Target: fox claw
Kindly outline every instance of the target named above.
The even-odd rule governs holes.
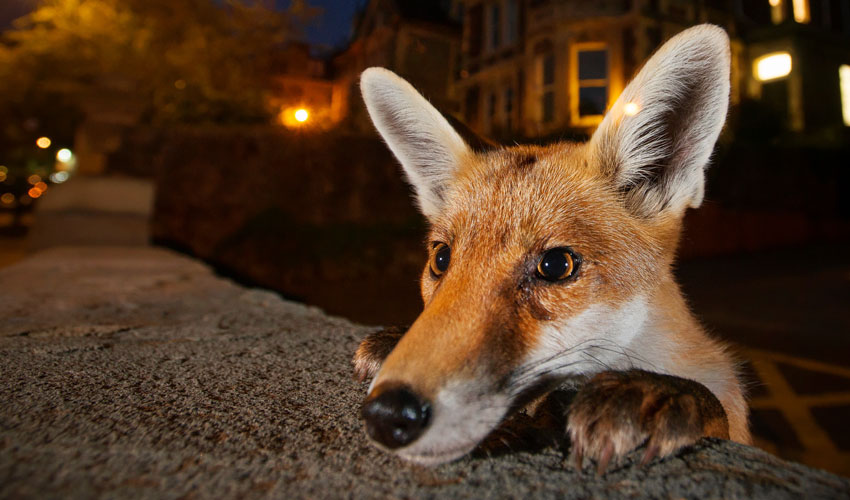
[[[630,370],[623,372],[601,372],[581,388],[570,406],[567,425],[578,468],[585,456],[597,461],[597,474],[603,474],[612,461],[616,462],[645,442],[647,447],[640,460],[642,467],[657,457],[667,456],[705,436],[728,438],[728,424],[722,406],[713,394],[701,384],[681,378],[638,370]]]
[[[641,459],[640,464],[641,468],[645,466],[655,458],[660,453],[660,448],[655,443],[650,443],[647,447]]]
[[[573,452],[576,469],[580,471],[583,469],[583,454],[581,448],[576,446]]]
[[[606,446],[604,447],[601,458],[599,460],[597,466],[597,475],[602,475],[606,471],[611,460],[614,454],[614,444],[609,440]]]
[[[360,382],[363,382],[374,377],[380,369],[383,362],[407,330],[409,327],[390,327],[367,335],[360,344],[352,360],[354,367],[354,379]]]

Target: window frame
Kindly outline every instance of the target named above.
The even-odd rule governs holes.
[[[580,127],[595,126],[601,122],[611,105],[612,87],[612,48],[608,42],[581,42],[570,44],[569,84],[570,110],[571,125]],[[603,49],[606,53],[606,78],[579,80],[579,52],[586,52],[599,51]],[[580,89],[584,87],[604,87],[606,91],[605,109],[602,114],[594,115],[581,115],[579,105]]]

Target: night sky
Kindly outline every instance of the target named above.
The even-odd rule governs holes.
[[[352,23],[355,12],[366,4],[368,0],[307,0],[308,5],[321,8],[323,12],[310,26],[306,27],[304,34],[307,42],[321,49],[337,48],[345,45],[352,32]],[[0,0],[0,31],[9,28],[13,20],[29,12],[36,4],[37,0]],[[280,9],[288,9],[293,0],[275,0],[276,6]]]
[[[313,25],[307,27],[305,31],[306,40],[312,45],[336,48],[345,44],[352,33],[352,23],[355,12],[366,4],[368,0],[308,0],[308,4],[323,9],[322,15],[314,21]],[[276,0],[276,5],[280,8],[288,8],[293,0]]]
[[[13,20],[24,15],[30,11],[36,3],[35,0],[0,0],[0,30],[4,30],[10,27]]]

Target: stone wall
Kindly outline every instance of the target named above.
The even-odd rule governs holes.
[[[358,413],[367,385],[353,380],[350,359],[361,338],[373,330],[282,299],[267,291],[247,289],[215,276],[201,263],[159,248],[54,248],[0,271],[0,288],[5,291],[0,306],[0,368],[3,378],[0,394],[0,498],[249,498],[558,498],[765,498],[850,498],[850,480],[778,458],[756,448],[719,440],[707,440],[640,467],[641,448],[600,476],[588,460],[584,470],[576,470],[565,446],[552,444],[528,447],[504,434],[506,448],[476,452],[453,463],[430,469],[407,464],[369,444]]]
[[[397,163],[379,138],[332,133],[312,134],[265,128],[182,129],[148,137],[160,137],[155,155],[157,192],[152,229],[154,240],[205,259],[226,273],[360,321],[384,324],[411,321],[421,308],[417,280],[424,263],[425,223],[416,210]],[[842,191],[847,189],[848,175],[843,160],[847,152],[752,146],[720,149],[709,171],[706,204],[699,210],[689,211],[680,254],[685,258],[754,251],[846,238],[850,211]]]
[[[424,221],[411,202],[400,169],[383,143],[376,138],[327,134],[315,135],[286,133],[276,129],[221,130],[186,130],[169,136],[162,149],[156,177],[157,191],[152,229],[154,240],[199,256],[235,276],[362,321],[401,322],[416,316],[419,305],[417,278],[423,262]]]

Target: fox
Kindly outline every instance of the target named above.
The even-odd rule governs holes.
[[[378,447],[417,464],[432,466],[464,457],[513,414],[561,387],[576,388],[561,430],[579,469],[589,459],[602,471],[643,446],[642,464],[671,455],[707,436],[751,444],[743,384],[729,347],[708,334],[690,309],[672,273],[686,209],[699,207],[704,197],[705,171],[725,122],[730,94],[730,41],[723,28],[699,24],[672,37],[652,55],[608,110],[588,141],[476,148],[408,82],[385,68],[366,68],[360,79],[361,92],[372,123],[400,164],[429,227],[426,262],[419,280],[424,309],[408,329],[383,329],[364,338],[353,358],[355,375],[370,384],[361,411],[368,437]]]

